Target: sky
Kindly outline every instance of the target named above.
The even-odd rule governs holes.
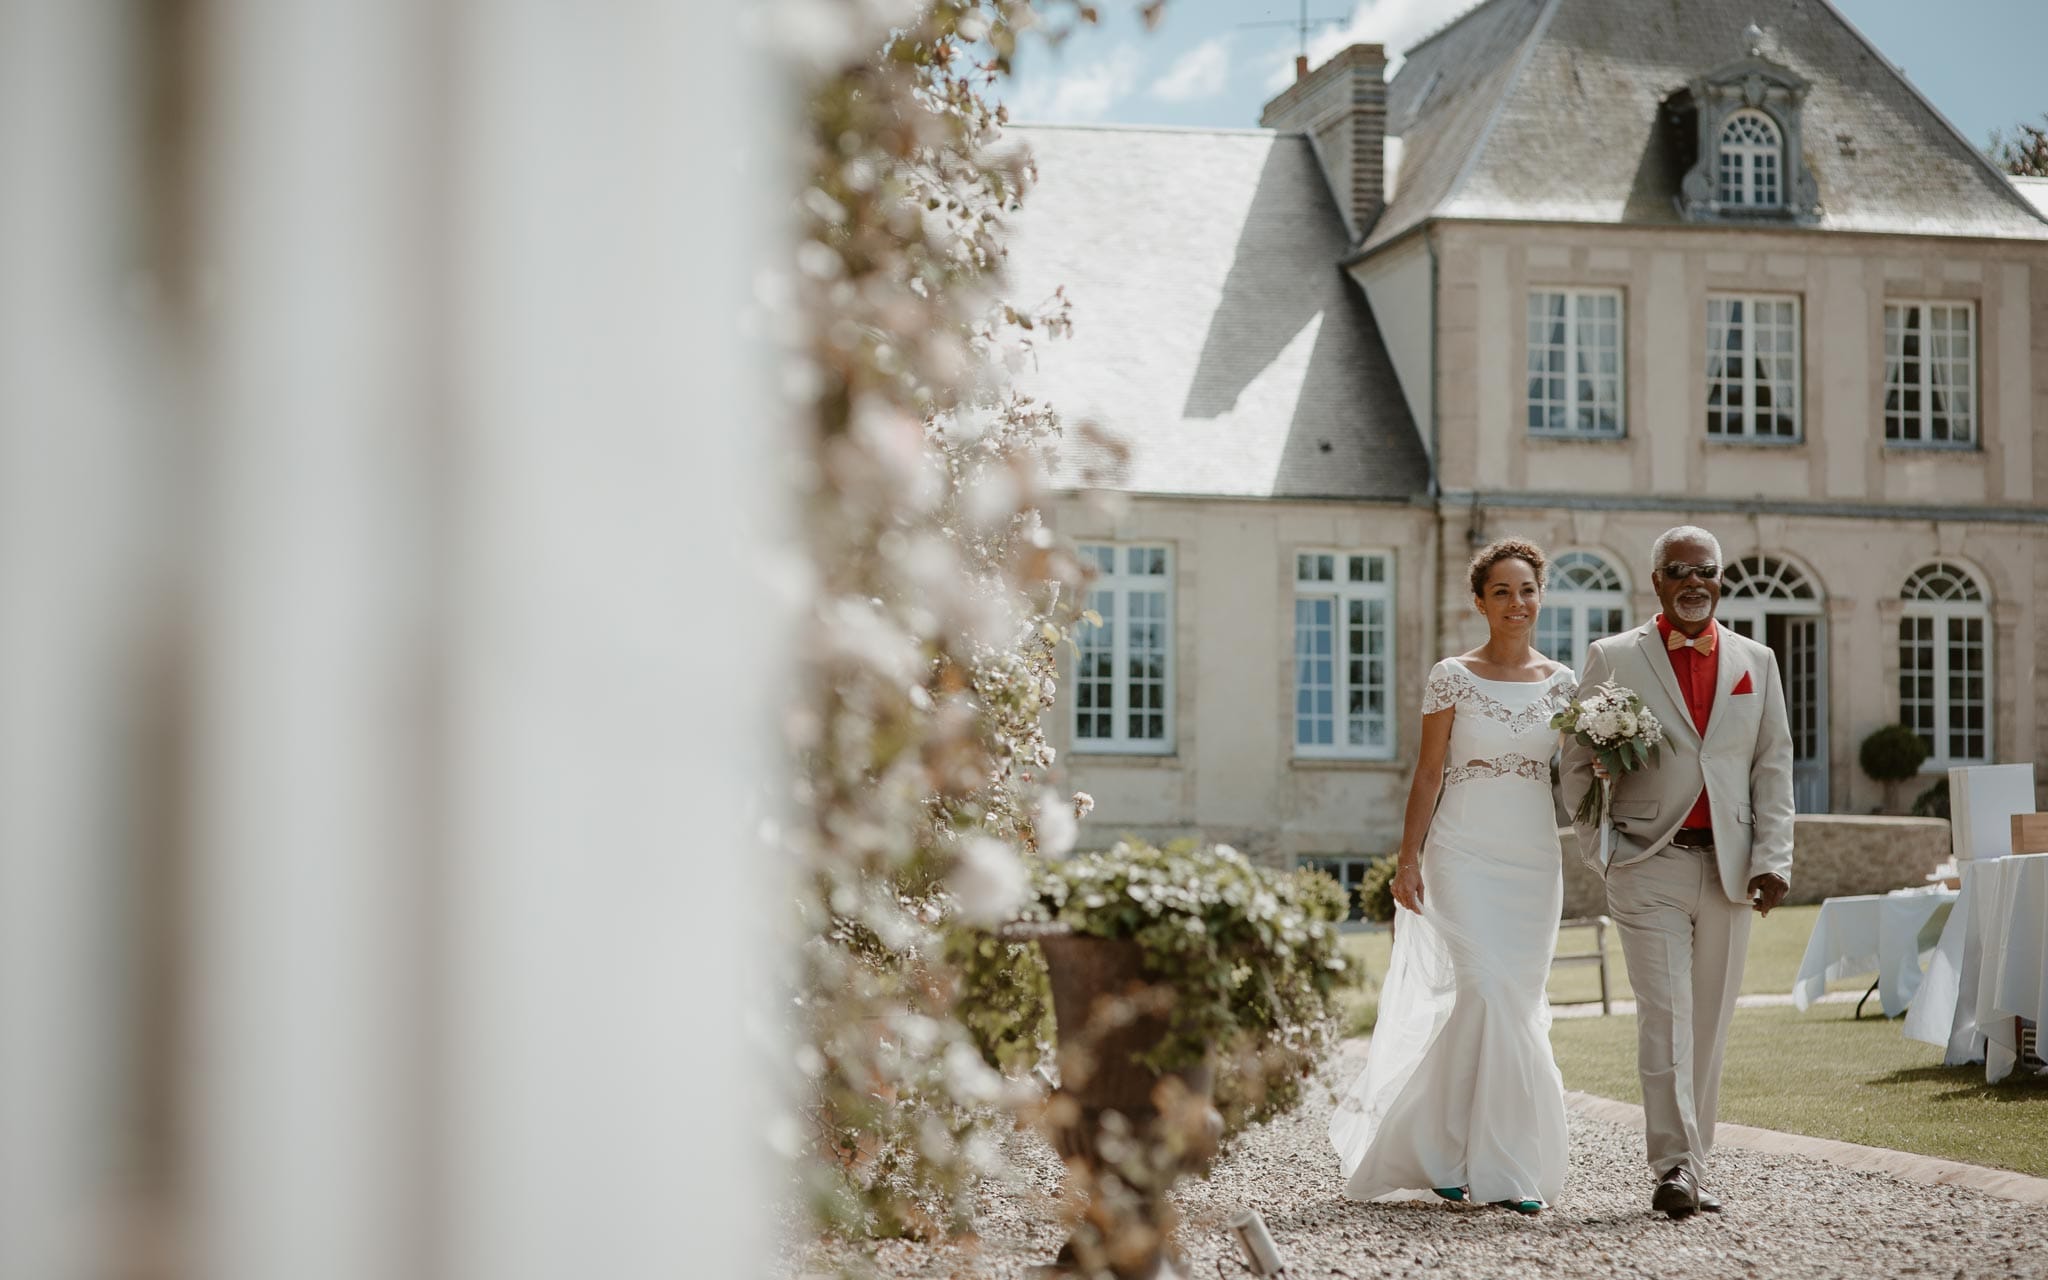
[[[1002,94],[1015,120],[1036,123],[1158,124],[1205,127],[1257,127],[1260,106],[1292,80],[1293,57],[1299,50],[1299,0],[1168,0],[1162,24],[1149,34],[1136,16],[1137,0],[1096,0],[1103,18],[1056,49],[1028,40],[1016,60],[1017,80]],[[1993,128],[2009,131],[2019,120],[2039,121],[2048,108],[2048,75],[2040,52],[2048,41],[2048,0],[1835,0],[1836,5],[1972,143],[1983,146]],[[1398,69],[1398,53],[1475,6],[1475,0],[1309,0],[1309,17],[1334,19],[1312,26],[1308,45],[1312,65],[1354,42],[1384,44]],[[1757,0],[1759,22],[1766,26],[1773,0]]]

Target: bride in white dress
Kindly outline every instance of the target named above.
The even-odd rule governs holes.
[[[1548,1038],[1550,1019],[1546,990],[1562,903],[1561,861],[1548,766],[1559,737],[1547,722],[1576,695],[1574,675],[1531,648],[1547,565],[1540,548],[1506,538],[1480,551],[1471,564],[1475,604],[1490,628],[1485,645],[1435,665],[1426,684],[1420,755],[1408,801],[1394,894],[1398,904],[1393,952],[1365,1069],[1340,1101],[1329,1127],[1351,1198],[1367,1200],[1420,1191],[1534,1212],[1562,1195],[1567,1163],[1563,1090]]]

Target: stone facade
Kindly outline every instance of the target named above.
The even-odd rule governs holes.
[[[1271,861],[1380,855],[1398,847],[1419,733],[1420,685],[1433,661],[1485,639],[1462,570],[1476,546],[1515,533],[1608,575],[1576,608],[1583,641],[1655,616],[1648,550],[1665,528],[1704,525],[1754,586],[1725,600],[1722,616],[1774,647],[1793,696],[1801,815],[1795,896],[1893,887],[1925,874],[1919,840],[1878,822],[1847,847],[1821,814],[1873,815],[1887,797],[1856,763],[1864,737],[1902,719],[1902,624],[1936,618],[1921,651],[1983,664],[1982,750],[1961,715],[1957,759],[1938,751],[1904,801],[1955,764],[2048,757],[2048,459],[2048,224],[1830,10],[1768,4],[1756,31],[1734,0],[1645,8],[1620,0],[1559,0],[1546,5],[1482,4],[1407,55],[1391,86],[1380,47],[1354,45],[1267,105],[1268,135],[1133,130],[1041,134],[1042,178],[1013,258],[1028,297],[1072,284],[1077,329],[1067,355],[1048,347],[1037,392],[1076,419],[1098,421],[1129,444],[1110,452],[1078,432],[1056,477],[1051,524],[1074,541],[1170,548],[1170,731],[1140,744],[1075,740],[1075,680],[1052,717],[1060,784],[1095,795],[1082,842],[1100,848],[1121,834],[1225,840]],[[1391,739],[1368,760],[1297,747],[1299,554],[1369,551],[1392,564]],[[1696,107],[1739,79],[1742,104],[1776,103],[1788,143],[1784,217],[1682,216],[1679,185],[1692,163],[1660,141],[1673,88],[1691,83]],[[1532,309],[1562,295],[1611,305],[1618,389],[1596,430],[1531,414]],[[1965,440],[1888,439],[1888,377],[1904,367],[1904,313],[1888,332],[1887,307],[1915,307],[1915,340],[1932,344],[1930,314],[1967,317],[1967,387],[1921,375],[1911,394],[1968,399]],[[1797,372],[1740,386],[1751,408],[1769,396],[1771,430],[1729,433],[1710,415],[1760,363],[1753,324],[1730,346],[1728,301],[1792,309],[1769,335]],[[1910,581],[1937,564],[1969,582],[1948,613],[1904,598]],[[1730,56],[1738,36],[1780,69],[1780,101]],[[1957,611],[1982,635],[1950,640]],[[1559,386],[1595,369],[1557,365]]]

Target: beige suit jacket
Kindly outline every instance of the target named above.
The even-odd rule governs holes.
[[[1785,700],[1775,655],[1768,647],[1720,626],[1717,684],[1704,740],[1695,728],[1656,621],[1594,643],[1579,678],[1582,695],[1608,679],[1637,692],[1662,723],[1665,736],[1658,764],[1624,775],[1615,785],[1611,812],[1615,833],[1609,867],[1598,866],[1598,828],[1577,827],[1583,858],[1598,873],[1650,857],[1667,844],[1704,788],[1708,795],[1721,883],[1731,902],[1747,902],[1749,879],[1770,872],[1790,882],[1793,853],[1792,749]],[[1566,808],[1574,808],[1588,787],[1595,785],[1592,751],[1570,739],[1563,748],[1561,779]],[[1732,693],[1746,673],[1753,693]]]

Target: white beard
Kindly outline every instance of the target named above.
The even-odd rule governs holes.
[[[1702,598],[1690,603],[1680,600],[1674,602],[1674,611],[1679,619],[1688,623],[1702,622],[1712,615],[1713,603],[1710,598]]]

